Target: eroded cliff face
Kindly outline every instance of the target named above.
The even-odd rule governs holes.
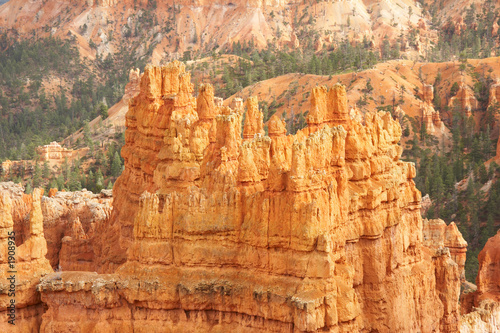
[[[476,279],[477,289],[475,292],[464,295],[464,303],[470,307],[466,309],[468,313],[462,317],[461,333],[490,332],[496,332],[500,331],[500,257],[500,230],[496,235],[490,238],[483,249],[478,256],[479,266],[478,274]]]
[[[412,179],[415,175],[414,164],[400,161],[400,125],[388,113],[367,113],[362,123],[349,117],[344,86],[313,88],[307,127],[294,136],[286,135],[285,123],[276,115],[269,120],[267,137],[263,131],[262,116],[255,98],[226,107],[215,97],[211,85],[203,85],[195,100],[189,74],[181,63],[175,62],[163,67],[146,67],[139,95],[131,100],[127,119],[126,143],[122,150],[126,168],[115,184],[112,216],[109,222],[96,229],[100,237],[94,241],[95,266],[101,273],[65,272],[42,279],[39,289],[48,309],[43,316],[42,331],[197,331],[238,331],[251,332],[312,331],[351,332],[368,331],[391,332],[457,332],[460,320],[458,305],[461,269],[448,249],[425,247],[420,209],[421,196]]]
[[[365,38],[375,45],[381,45],[384,36],[396,41],[402,29],[406,31],[419,27],[417,41],[422,52],[426,41],[436,39],[436,30],[429,31],[418,22],[424,17],[421,7],[412,1],[374,0],[369,2],[358,0],[346,2],[333,1],[321,2],[311,2],[279,0],[163,0],[154,2],[146,0],[94,0],[48,1],[12,0],[0,7],[0,26],[15,30],[16,35],[30,35],[34,32],[61,37],[73,36],[82,55],[93,59],[98,54],[102,56],[119,52],[121,44],[128,42],[127,32],[137,24],[144,24],[145,15],[155,15],[158,21],[143,34],[155,45],[152,60],[181,58],[184,51],[208,50],[232,47],[233,43],[251,42],[258,48],[265,48],[269,45],[297,48],[301,46],[297,37],[305,25],[319,33],[314,40],[315,48],[336,47],[334,40],[346,38],[360,42]],[[409,9],[413,14],[405,20],[394,20],[398,17],[407,17]],[[291,23],[304,15],[299,25]],[[137,56],[143,56],[146,51],[138,51]],[[112,31],[115,35],[114,39],[109,37]],[[95,51],[89,44],[96,44]],[[149,46],[142,44],[144,50]]]
[[[467,243],[462,236],[455,223],[453,222],[448,225],[441,219],[433,219],[429,220],[425,219],[423,222],[424,245],[433,250],[438,251],[443,248],[448,248],[452,259],[458,266],[461,280],[465,282],[465,263],[466,259]]]
[[[0,332],[38,332],[40,328],[45,307],[41,300],[41,296],[36,287],[42,277],[62,268],[73,270],[93,270],[93,242],[96,226],[107,222],[111,208],[111,191],[95,194],[84,190],[76,192],[58,192],[53,188],[47,196],[42,196],[43,190],[35,189],[32,194],[24,194],[24,187],[10,182],[0,184],[0,315],[4,320],[0,321]],[[7,315],[12,312],[7,308],[11,301],[15,300],[15,326],[9,324]],[[13,240],[17,246],[9,245],[9,240]]]
[[[47,258],[54,269],[71,270],[86,270],[91,271],[95,270],[94,263],[93,241],[101,236],[96,231],[108,222],[112,208],[112,192],[105,190],[98,194],[83,190],[74,192],[53,191],[48,197],[43,197],[41,205],[43,214],[45,236],[48,246]]]
[[[440,117],[440,113],[434,109],[433,105],[434,91],[434,87],[431,85],[423,84],[422,102],[420,108],[422,115],[422,121],[426,124],[426,128],[428,132],[435,135],[439,137],[445,134],[446,128]]]
[[[465,113],[466,117],[472,117],[472,111],[478,109],[478,102],[474,95],[474,93],[470,87],[462,80],[459,85],[459,89],[456,94],[456,95],[450,98],[448,105],[450,108],[459,107],[459,110]]]
[[[43,191],[36,189],[30,197],[17,190],[21,187],[13,187],[13,183],[1,183],[0,188],[0,306],[2,318],[0,322],[0,332],[23,332],[36,331],[40,327],[42,315],[44,308],[40,301],[40,296],[35,287],[40,282],[40,277],[53,271],[49,262],[45,257],[47,250],[47,244],[44,237],[43,220],[41,209],[41,198]],[[28,223],[26,230],[15,230],[15,221],[19,222],[18,217],[27,209],[29,213],[26,217]],[[9,318],[6,313],[14,314],[16,326],[12,326],[8,322]],[[5,309],[10,305],[13,298],[15,309],[9,312]],[[18,244],[16,248],[8,241],[14,241]]]

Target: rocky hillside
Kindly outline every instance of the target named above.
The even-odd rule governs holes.
[[[81,128],[97,116],[105,117],[107,109],[119,101],[124,91],[130,69],[139,67],[141,72],[148,61],[156,64],[175,59],[201,64],[203,59],[230,65],[217,69],[200,68],[201,75],[194,74],[195,84],[205,78],[214,83],[216,94],[225,98],[255,83],[287,74],[304,73],[318,75],[332,75],[369,69],[379,62],[394,59],[422,60],[436,62],[490,57],[497,54],[499,46],[496,3],[486,2],[471,6],[466,0],[460,3],[461,10],[449,2],[377,1],[318,1],[291,2],[285,1],[133,1],[68,1],[64,2],[13,0],[0,6],[0,160],[33,159],[35,146],[63,139]],[[446,98],[446,93],[436,92],[435,96]],[[406,108],[413,108],[411,99]]]
[[[269,43],[295,48],[305,43],[331,44],[344,38],[363,40],[365,38],[379,44],[386,35],[394,39],[400,32],[420,23],[426,26],[420,3],[412,1],[380,1],[366,2],[358,0],[349,2],[329,1],[296,1],[276,0],[254,1],[234,1],[148,0],[118,2],[113,0],[70,1],[59,3],[55,1],[43,2],[34,2],[27,0],[12,0],[0,9],[0,26],[21,35],[29,35],[36,30],[42,33],[65,37],[68,33],[76,40],[84,56],[93,57],[97,54],[115,53],[123,43],[127,44],[127,39],[148,41],[136,53],[146,52],[145,48],[153,47],[153,58],[158,61],[168,56],[180,55],[189,50],[218,50],[230,47],[235,43],[252,42],[257,48],[265,48]]]

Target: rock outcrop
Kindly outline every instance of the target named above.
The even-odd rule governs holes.
[[[465,113],[466,117],[472,117],[472,111],[478,109],[478,102],[474,95],[474,93],[470,87],[468,87],[464,81],[461,81],[459,85],[459,89],[455,95],[455,96],[451,97],[449,101],[448,106],[452,108],[458,106],[460,110]]]
[[[434,109],[433,105],[434,91],[434,87],[431,85],[424,84],[422,97],[423,101],[420,106],[421,113],[422,117],[422,122],[425,123],[427,132],[431,134],[437,135],[441,135],[445,133],[446,128],[440,117],[439,112]]]
[[[19,187],[11,183],[0,183],[0,242],[0,315],[4,318],[0,323],[0,332],[17,332],[36,331],[41,323],[41,318],[44,308],[40,301],[40,296],[35,287],[40,282],[40,277],[53,271],[49,262],[45,257],[47,250],[47,244],[44,237],[42,212],[41,207],[41,198],[43,191],[36,188],[28,200],[27,196],[22,195],[19,201]],[[18,219],[12,211],[23,212],[25,206],[29,206],[28,224],[26,230],[16,230],[14,221]],[[12,320],[15,325],[11,325],[7,320]],[[14,317],[7,317],[11,313]]]
[[[500,241],[500,230],[496,235],[490,238],[483,249],[478,256],[479,266],[478,274],[476,279],[477,291],[466,295],[471,304],[470,312],[463,316],[463,320],[461,326],[461,332],[471,333],[480,332],[496,332],[500,331]]]
[[[71,149],[64,148],[60,146],[57,142],[51,142],[50,144],[37,147],[36,151],[41,161],[52,161],[54,160],[60,163],[66,158],[69,159],[73,158],[77,153],[77,152]]]
[[[499,138],[497,142],[497,146],[495,159],[498,160],[500,160],[500,135]]]
[[[455,223],[451,222],[448,226],[442,219],[430,219],[432,220],[423,219],[423,227],[424,245],[433,250],[438,251],[443,248],[448,248],[452,259],[458,266],[461,280],[465,282],[465,263],[466,259],[467,243],[462,236]]]
[[[476,279],[477,289],[477,299],[479,303],[484,298],[492,299],[496,301],[500,301],[500,232],[488,240],[484,248],[480,253],[478,258],[479,264],[479,268],[478,275]]]
[[[129,82],[126,84],[125,89],[124,96],[123,94],[122,100],[126,103],[128,103],[130,99],[138,95],[140,86],[140,80],[141,76],[140,71],[137,67],[136,69],[131,69],[129,72]]]
[[[495,104],[500,102],[500,78],[496,78],[494,82],[491,86],[489,92],[489,94],[488,107],[492,106]]]
[[[105,190],[98,194],[83,190],[74,192],[57,192],[51,196],[42,198],[42,209],[44,222],[45,236],[48,246],[47,258],[54,269],[73,270],[85,270],[94,271],[93,241],[101,236],[95,231],[108,222],[112,208],[112,198],[111,191]]]
[[[122,150],[126,168],[113,188],[114,202],[110,221],[95,230],[101,236],[94,244],[95,266],[101,273],[65,272],[47,276],[38,287],[48,308],[43,317],[41,331],[156,331],[243,331],[247,332],[302,331],[457,332],[459,325],[458,301],[460,282],[459,268],[446,248],[436,250],[425,246],[420,208],[421,195],[414,185],[415,165],[399,160],[402,150],[400,145],[401,127],[388,113],[366,113],[363,124],[349,117],[344,86],[313,88],[307,128],[287,137],[285,124],[275,115],[269,120],[267,136],[263,135],[262,114],[255,99],[248,100],[243,130],[244,107],[239,101],[233,110],[216,102],[211,86],[203,85],[196,100],[192,95],[193,87],[182,63],[175,62],[163,67],[145,67],[139,95],[131,100],[127,118],[126,143]],[[74,237],[84,239],[79,224],[74,222]]]
[[[14,298],[15,302],[15,326],[10,325],[7,321],[0,321],[0,332],[18,332],[39,331],[41,324],[41,318],[45,308],[36,287],[42,276],[62,268],[73,270],[94,270],[93,239],[97,236],[94,231],[102,224],[106,224],[110,214],[112,201],[111,191],[104,191],[100,194],[94,194],[85,190],[76,192],[58,192],[52,189],[49,197],[42,196],[43,190],[35,189],[32,194],[24,194],[24,188],[11,182],[0,184],[0,315],[6,319],[8,311],[6,307]],[[15,298],[10,295],[11,290],[10,279],[13,274],[15,279]],[[11,239],[15,245],[9,243]]]

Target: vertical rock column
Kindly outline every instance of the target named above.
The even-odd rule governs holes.
[[[33,201],[32,207],[29,217],[29,234],[23,243],[14,249],[15,262],[10,266],[7,254],[8,232],[13,230],[14,225],[11,213],[12,209],[12,202],[7,192],[0,192],[0,291],[0,309],[4,310],[13,298],[15,302],[16,326],[10,326],[5,319],[0,322],[0,332],[22,332],[38,330],[43,309],[40,299],[40,294],[35,290],[41,276],[53,271],[49,262],[45,257],[47,250],[47,244],[43,232],[43,219],[41,207],[41,197],[44,190],[36,189],[32,193]],[[7,318],[6,312],[0,311],[0,316]],[[14,280],[15,287],[13,288],[8,277]],[[8,295],[13,290],[16,296]]]
[[[350,119],[348,110],[347,105],[347,100],[345,86],[340,84],[336,84],[329,90],[328,95],[328,101],[327,105],[330,124],[334,126],[342,125],[346,131],[349,127]]]
[[[247,110],[244,126],[243,135],[244,140],[253,139],[255,135],[263,136],[265,132],[263,128],[263,116],[262,112],[258,109],[258,101],[257,97],[253,96],[248,98],[246,102]]]

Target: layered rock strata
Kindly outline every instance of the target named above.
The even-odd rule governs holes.
[[[429,133],[437,135],[440,134],[444,134],[446,128],[440,117],[439,112],[434,109],[433,105],[434,91],[434,87],[431,85],[424,84],[422,97],[423,101],[420,106],[422,117],[422,122],[426,124],[426,128]]]
[[[467,86],[464,81],[461,81],[459,85],[459,89],[456,94],[456,95],[450,98],[448,106],[452,108],[458,106],[460,110],[465,113],[466,117],[472,117],[472,111],[478,109],[478,102],[474,95],[472,89]]]
[[[23,194],[21,201],[17,191],[8,191],[4,188],[10,188],[9,184],[3,184],[0,188],[0,314],[3,318],[0,322],[0,332],[26,332],[39,330],[41,318],[44,308],[40,301],[40,295],[35,288],[39,282],[41,276],[53,272],[49,262],[45,257],[47,250],[47,244],[44,237],[41,204],[42,191],[36,188],[29,200]],[[19,208],[21,213],[25,205],[29,207],[28,226],[27,230],[16,230],[14,221],[18,218],[11,213]],[[12,319],[15,326],[8,322]],[[8,318],[8,313],[14,316]],[[16,246],[11,242],[15,242]]]
[[[433,250],[424,245],[423,226],[419,210],[421,197],[412,179],[415,175],[415,165],[399,160],[402,150],[399,145],[401,126],[387,113],[367,113],[363,124],[349,117],[344,86],[313,88],[307,128],[287,137],[285,123],[275,115],[269,120],[267,137],[263,134],[262,114],[255,99],[248,99],[246,115],[240,101],[233,109],[223,106],[215,99],[211,85],[202,86],[196,99],[192,96],[193,87],[182,63],[175,62],[163,67],[145,67],[139,95],[131,100],[127,119],[126,143],[122,150],[126,168],[115,184],[112,216],[109,223],[97,230],[102,237],[94,246],[97,269],[104,274],[66,272],[46,277],[38,287],[49,309],[43,316],[42,331],[159,331],[183,331],[308,332],[313,331],[348,332],[370,331],[387,332],[457,332],[459,324],[458,301],[460,282],[459,268],[447,249]]]
[[[490,238],[483,249],[478,256],[479,266],[478,274],[476,279],[477,289],[475,292],[467,294],[465,298],[466,303],[468,303],[470,307],[467,314],[463,316],[463,320],[461,326],[461,332],[465,333],[486,332],[496,332],[500,331],[500,240],[500,230],[496,235]]]
[[[461,280],[465,282],[465,263],[466,259],[467,243],[462,236],[455,223],[451,222],[448,226],[442,219],[423,219],[423,229],[424,245],[433,250],[438,251],[443,248],[448,248],[452,259],[458,266]]]
[[[54,269],[71,270],[86,270],[95,271],[93,244],[95,240],[102,236],[95,231],[108,223],[112,208],[112,192],[104,190],[97,194],[84,190],[74,192],[54,192],[48,197],[42,197],[42,208],[44,223],[45,236],[48,246],[47,258]]]
[[[62,162],[65,158],[70,159],[74,157],[78,153],[75,151],[70,149],[64,148],[56,142],[51,142],[50,144],[37,147],[36,151],[41,161],[57,161]]]

